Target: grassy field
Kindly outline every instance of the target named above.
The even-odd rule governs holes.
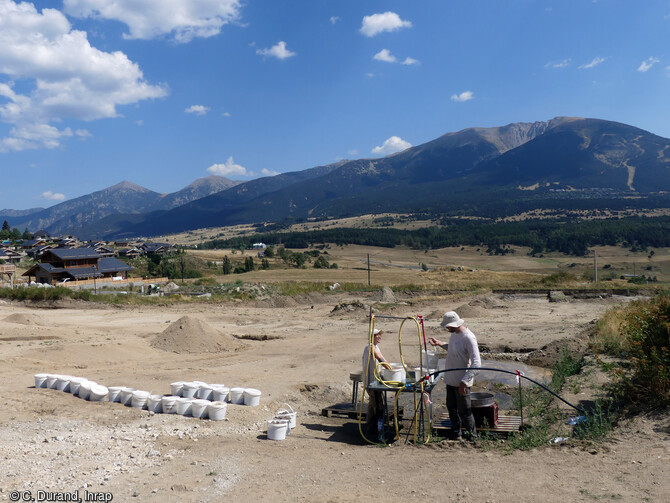
[[[368,255],[370,262],[370,284],[391,286],[414,285],[423,288],[456,288],[460,286],[464,289],[489,288],[519,288],[546,285],[541,281],[548,276],[559,274],[566,286],[586,288],[593,285],[594,257],[574,257],[556,253],[538,257],[529,257],[527,249],[513,248],[516,252],[503,256],[490,256],[481,248],[465,247],[423,251],[400,247],[384,248],[353,245],[338,246],[332,245],[324,250],[329,263],[337,263],[339,269],[314,269],[309,261],[302,269],[288,267],[279,259],[270,259],[270,268],[228,277],[246,281],[272,282],[301,281],[352,283],[368,284]],[[615,247],[596,247],[599,283],[601,287],[619,288],[629,286],[627,279],[619,279],[624,275],[633,274],[657,277],[659,283],[670,281],[670,251],[664,249],[654,250],[654,255]],[[220,276],[220,263],[226,255],[236,264],[243,264],[246,257],[252,257],[258,265],[257,251],[209,250],[188,250],[188,255],[212,263],[208,274]]]

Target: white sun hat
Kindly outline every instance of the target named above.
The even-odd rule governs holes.
[[[465,321],[459,317],[457,313],[453,311],[449,311],[444,314],[441,324],[442,327],[449,327],[456,328],[461,326]]]

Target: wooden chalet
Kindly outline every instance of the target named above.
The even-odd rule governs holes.
[[[25,254],[13,250],[9,248],[0,247],[0,263],[15,264],[19,263],[22,258]]]
[[[42,238],[36,238],[29,240],[24,240],[21,244],[21,248],[24,250],[33,250],[40,247],[48,245],[46,239]]]
[[[138,247],[131,247],[129,248],[124,248],[117,251],[118,256],[121,256],[126,257],[130,259],[134,259],[137,258],[143,254],[143,250],[136,248]]]
[[[54,284],[70,280],[77,280],[115,278],[133,269],[132,267],[113,257],[103,257],[92,248],[55,248],[47,251],[42,255],[40,263],[35,265],[22,275],[28,277],[30,282],[33,276],[36,282],[41,283]]]
[[[172,250],[172,245],[168,243],[143,243],[140,247],[146,255],[150,255],[154,254],[159,255],[164,255],[170,253]]]

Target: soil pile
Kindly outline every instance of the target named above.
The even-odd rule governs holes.
[[[240,348],[241,344],[234,338],[223,334],[205,322],[189,316],[184,316],[172,324],[164,331],[153,338],[150,346],[160,350],[178,353],[202,353],[211,352],[232,351]]]
[[[463,319],[479,318],[487,316],[486,310],[477,306],[474,306],[470,304],[465,304],[455,309],[455,312]]]
[[[41,319],[38,315],[30,314],[15,313],[5,317],[3,321],[11,323],[19,324],[24,325],[41,325],[43,324]]]
[[[389,287],[383,287],[379,294],[379,298],[380,302],[385,303],[395,303],[398,301],[397,300],[391,288]]]

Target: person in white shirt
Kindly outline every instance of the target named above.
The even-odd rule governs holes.
[[[362,363],[364,386],[366,387],[371,384],[375,384],[377,381],[375,377],[375,369],[378,363],[380,363],[387,368],[391,368],[381,352],[378,346],[382,338],[383,330],[374,329],[373,337],[374,341],[372,355],[370,355],[370,344],[366,345],[362,355]],[[383,417],[383,399],[381,391],[371,390],[366,390],[369,398],[366,420],[366,426],[369,434],[377,434],[377,426],[379,418]]]
[[[466,434],[469,438],[476,438],[476,428],[471,409],[471,388],[478,368],[482,366],[476,336],[470,331],[456,312],[450,311],[444,314],[441,327],[445,328],[451,333],[449,342],[445,343],[435,338],[429,338],[430,344],[447,350],[446,363],[446,371],[443,375],[447,388],[447,407],[451,423],[450,439],[461,439],[461,427],[465,426]],[[465,369],[449,371],[456,368]]]

